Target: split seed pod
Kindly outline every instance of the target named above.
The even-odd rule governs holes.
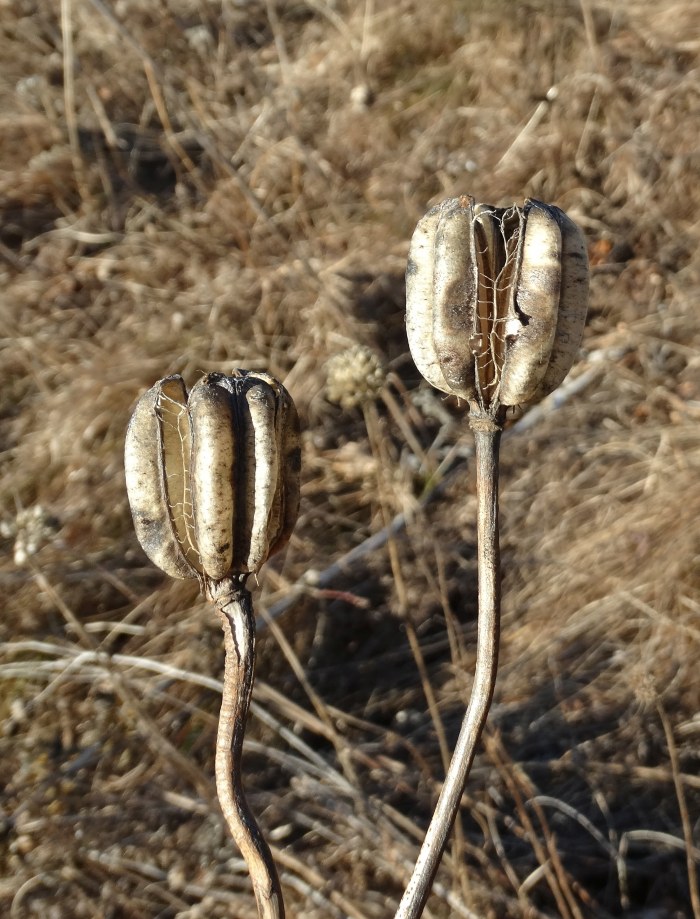
[[[429,211],[417,226],[411,242],[406,275],[407,295],[407,333],[413,359],[422,375],[437,389],[465,399],[481,412],[494,417],[500,407],[537,402],[560,384],[572,366],[581,342],[588,304],[588,263],[585,239],[579,229],[559,208],[528,199],[522,207],[499,208],[476,203],[470,196],[448,199]]]
[[[138,401],[127,431],[125,454],[126,484],[137,536],[150,560],[172,577],[216,580],[258,571],[268,557],[286,545],[296,521],[299,506],[300,448],[298,416],[292,400],[282,384],[264,372],[238,371],[233,377],[213,372],[201,379],[188,394],[181,376],[169,376],[155,384]]]

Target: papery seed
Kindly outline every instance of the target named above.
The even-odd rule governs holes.
[[[187,397],[183,381],[179,378],[176,382],[164,382],[160,387],[156,408],[160,423],[164,485],[170,519],[181,550],[187,561],[198,573],[202,572],[201,560],[195,542],[192,490],[191,459],[191,434],[186,405]]]

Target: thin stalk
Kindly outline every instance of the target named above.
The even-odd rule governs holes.
[[[477,522],[478,595],[477,649],[474,678],[471,695],[448,771],[412,875],[394,919],[417,919],[421,916],[449,835],[457,814],[466,782],[492,699],[496,677],[500,622],[500,560],[498,530],[498,461],[501,425],[482,415],[473,413],[469,421],[475,436],[476,452],[478,517]]]
[[[209,595],[215,602],[222,621],[225,647],[225,665],[222,700],[216,743],[215,770],[217,793],[224,816],[232,836],[246,863],[251,877],[260,919],[284,919],[284,908],[280,883],[270,850],[261,833],[244,795],[241,765],[243,742],[254,677],[255,651],[255,619],[250,592],[241,584],[232,580],[223,586],[223,582],[217,583],[216,596]]]
[[[678,752],[673,734],[673,730],[660,698],[657,701],[657,710],[662,723],[668,749],[675,789],[681,817],[681,823],[684,837],[690,901],[694,919],[700,919],[700,891],[698,885],[697,873],[693,853],[694,846],[693,839],[693,827],[688,809],[683,783]]]

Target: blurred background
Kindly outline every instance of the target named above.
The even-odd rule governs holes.
[[[171,582],[148,562],[134,536],[124,486],[122,456],[125,427],[136,398],[159,378],[177,371],[192,385],[206,370],[264,369],[281,378],[296,401],[304,427],[301,518],[287,551],[264,567],[254,594],[260,621],[257,680],[245,754],[245,787],[278,862],[290,917],[392,917],[427,826],[472,683],[476,627],[475,484],[465,407],[423,384],[409,357],[404,324],[406,254],[415,222],[442,197],[465,193],[497,206],[533,196],[564,208],[587,234],[592,269],[590,313],[581,358],[556,397],[510,420],[502,449],[503,628],[500,675],[489,723],[425,917],[699,919],[700,645],[700,222],[700,44],[693,0],[534,0],[527,2],[380,0],[1,0],[0,5],[0,758],[0,910],[11,917],[117,919],[256,917],[245,866],[228,838],[214,793],[213,757],[223,666],[222,636],[216,616],[191,582]]]

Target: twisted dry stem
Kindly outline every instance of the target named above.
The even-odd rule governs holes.
[[[394,919],[417,919],[421,916],[458,810],[463,792],[492,699],[496,678],[500,624],[500,559],[498,529],[498,458],[502,426],[490,418],[472,411],[470,424],[474,432],[476,448],[478,515],[477,534],[478,580],[478,617],[476,665],[471,695],[448,771],[412,875],[400,903]]]
[[[269,848],[262,835],[244,795],[241,766],[243,742],[254,677],[255,647],[255,620],[250,592],[238,580],[226,579],[210,586],[209,595],[217,607],[222,621],[225,647],[225,666],[222,701],[217,735],[215,764],[216,788],[223,813],[234,841],[240,850],[250,873],[258,909],[259,919],[284,919],[284,907],[279,879]]]

